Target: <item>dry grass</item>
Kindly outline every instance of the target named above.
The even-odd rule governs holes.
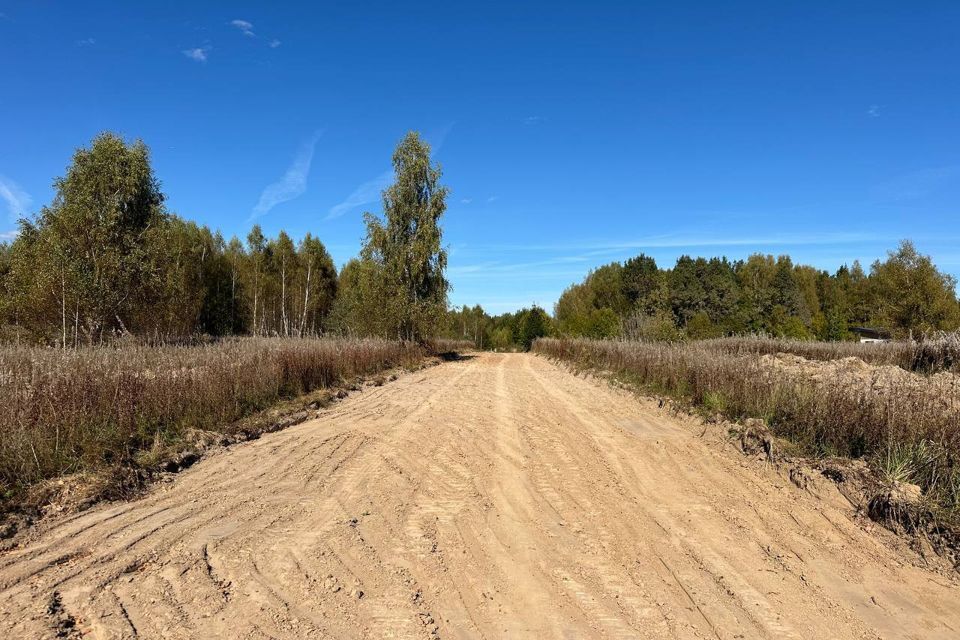
[[[423,360],[424,353],[418,346],[378,340],[245,338],[184,346],[136,346],[102,347],[63,351],[43,348],[0,347],[0,484],[4,501],[9,503],[34,483],[66,474],[137,465],[138,454],[178,443],[191,430],[225,431],[239,419],[266,408],[283,399],[393,367],[413,365]]]
[[[906,370],[927,373],[946,370],[960,370],[960,333],[942,333],[926,337],[919,341],[893,341],[885,343],[823,342],[803,340],[791,340],[749,336],[703,340],[698,343],[702,348],[723,354],[736,355],[752,354],[763,355],[773,355],[779,353],[789,353],[813,360],[826,361],[852,357],[858,358],[869,364],[898,366]]]
[[[440,338],[430,341],[428,346],[434,352],[438,354],[445,354],[452,353],[475,350],[476,346],[473,341],[465,340]]]
[[[751,417],[764,419],[778,436],[786,438],[811,455],[833,455],[868,459],[875,469],[895,480],[920,484],[927,501],[954,523],[960,518],[960,377],[948,372],[925,377],[891,366],[870,366],[852,359],[813,363],[796,357],[761,355],[758,349],[728,349],[739,342],[706,341],[680,344],[544,339],[535,344],[534,351],[581,366],[611,371],[654,392],[682,398],[735,421]],[[807,343],[806,349],[823,349],[822,354],[830,353],[830,347]],[[788,343],[775,352],[790,351],[797,343]]]

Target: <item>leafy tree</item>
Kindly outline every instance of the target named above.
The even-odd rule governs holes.
[[[672,313],[666,310],[661,310],[652,315],[638,311],[624,320],[624,333],[626,337],[636,340],[673,342],[683,340],[683,333],[676,327]]]
[[[337,294],[337,272],[332,259],[321,241],[308,233],[301,242],[298,252],[301,271],[303,298],[299,323],[299,335],[316,335],[330,312]]]
[[[35,222],[21,221],[21,236],[14,244],[13,279],[19,313],[30,320],[41,334],[51,337],[59,333],[62,344],[68,341],[68,309],[74,317],[74,333],[82,332],[89,343],[101,339],[106,334],[133,330],[132,318],[155,274],[148,271],[149,253],[145,238],[149,230],[165,222],[164,198],[151,167],[147,147],[140,141],[129,144],[114,134],[104,133],[95,138],[89,148],[77,149],[64,177],[55,180],[56,195],[52,204],[43,208]],[[58,306],[60,314],[51,313]]]
[[[534,340],[541,337],[549,336],[551,333],[551,320],[547,313],[541,308],[537,306],[533,306],[532,308],[523,310],[518,314],[516,334],[516,343],[526,351],[529,351]]]
[[[251,318],[253,335],[259,335],[263,323],[261,319],[263,306],[261,293],[263,289],[263,274],[266,255],[267,241],[259,225],[254,225],[247,237],[247,245],[251,270],[249,275],[251,279],[250,288],[252,299]]]
[[[891,328],[901,335],[911,334],[917,336],[936,330],[953,330],[960,326],[957,304],[956,291],[957,282],[955,278],[938,270],[929,256],[921,255],[910,241],[904,240],[896,251],[889,253],[886,261],[875,261],[871,268],[870,284],[877,323]]]
[[[681,256],[668,276],[670,301],[670,306],[677,321],[681,326],[686,324],[695,314],[706,309],[707,303],[707,292],[704,285],[703,276],[703,259],[699,257],[696,261],[688,256]]]
[[[713,323],[709,315],[706,312],[702,311],[694,315],[688,322],[685,329],[686,336],[691,339],[705,339],[719,337],[723,333]]]
[[[444,274],[448,256],[441,245],[442,231],[439,222],[444,212],[447,189],[439,184],[441,170],[430,162],[430,148],[417,133],[410,132],[399,144],[393,156],[395,182],[383,192],[384,221],[369,213],[365,214],[367,236],[361,255],[376,266],[378,283],[391,334],[403,339],[421,341],[432,337],[440,325],[446,306],[449,286]]]
[[[658,268],[655,259],[644,254],[641,254],[624,262],[622,273],[623,291],[632,308],[645,313],[654,313],[659,305],[659,298],[658,294],[663,282],[662,274]]]
[[[391,330],[384,315],[380,295],[380,286],[377,280],[379,273],[378,265],[369,260],[353,259],[345,264],[339,273],[336,298],[327,321],[327,326],[331,331],[341,334],[355,336],[387,336]]]

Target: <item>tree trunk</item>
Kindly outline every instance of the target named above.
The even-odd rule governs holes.
[[[67,347],[66,310],[65,276],[65,275],[63,266],[61,269],[61,289],[62,297],[61,295],[62,307],[62,342],[61,346],[65,351]]]
[[[282,261],[281,270],[281,323],[283,330],[285,336],[289,336],[289,330],[286,311],[286,290],[285,267],[286,260],[285,257]]]
[[[312,263],[308,262],[307,267],[306,281],[305,288],[304,303],[300,326],[301,338],[305,332],[308,309],[310,286],[312,267]]]

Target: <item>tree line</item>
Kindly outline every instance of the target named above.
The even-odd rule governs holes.
[[[98,135],[87,148],[77,149],[64,176],[55,180],[55,199],[32,218],[19,221],[19,234],[12,243],[0,245],[0,324],[4,339],[70,346],[99,343],[128,335],[170,340],[198,334],[308,336],[331,332],[419,341],[433,336],[446,311],[448,286],[440,220],[444,212],[446,189],[439,184],[440,170],[430,160],[430,148],[415,132],[405,136],[392,156],[396,182],[383,193],[384,217],[366,214],[367,234],[360,257],[348,263],[340,274],[321,240],[308,233],[298,243],[282,230],[271,239],[255,224],[245,239],[230,238],[167,211],[159,182],[152,171],[148,147],[141,141],[129,143],[111,132]]]
[[[921,255],[910,241],[904,241],[883,260],[874,261],[868,274],[857,261],[832,273],[805,265],[794,264],[790,257],[755,254],[743,260],[681,256],[671,268],[660,268],[652,257],[642,254],[622,262],[613,262],[591,271],[582,282],[567,287],[556,304],[552,318],[539,306],[490,317],[480,306],[451,309],[441,327],[444,337],[473,340],[477,346],[494,349],[527,348],[539,336],[576,336],[598,338],[626,338],[668,341],[751,334],[798,339],[838,341],[856,338],[853,328],[866,327],[883,330],[895,337],[920,337],[940,331],[954,331],[960,328],[960,306],[956,294],[956,279],[938,270],[929,256]]]
[[[852,327],[880,328],[897,337],[920,336],[939,331],[952,331],[960,328],[960,304],[956,296],[956,278],[938,270],[929,256],[921,255],[910,241],[904,241],[883,260],[874,261],[868,274],[857,261],[832,273],[806,265],[795,264],[789,256],[753,255],[744,260],[681,256],[671,268],[660,268],[653,258],[642,254],[631,259],[602,266],[563,292],[555,307],[556,331],[567,335],[597,337],[625,336],[652,339],[707,338],[739,334],[761,334],[800,339],[841,340],[853,338]]]
[[[478,347],[495,349],[528,348],[535,338],[547,335],[641,338],[667,340],[758,333],[793,338],[850,339],[852,326],[875,326],[900,337],[960,328],[960,311],[954,278],[942,272],[907,240],[867,272],[856,262],[833,273],[794,263],[789,256],[753,255],[745,260],[681,256],[671,268],[661,268],[652,257],[643,255],[599,267],[562,293],[551,316],[539,306],[491,317],[480,306],[449,309],[441,222],[448,193],[426,143],[413,131],[402,139],[392,156],[395,180],[383,193],[383,217],[365,213],[366,235],[360,254],[338,272],[322,241],[308,232],[298,243],[283,231],[269,239],[256,224],[242,241],[171,214],[151,166],[148,146],[106,132],[76,151],[64,176],[55,180],[55,198],[32,218],[20,221],[20,233],[12,243],[0,245],[0,339],[70,346],[98,343],[129,335],[168,341],[201,334],[215,336],[238,335],[310,336],[328,333],[419,341],[440,337],[472,340]]]

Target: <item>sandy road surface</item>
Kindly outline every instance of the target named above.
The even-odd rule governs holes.
[[[208,458],[135,503],[105,505],[73,518],[43,525],[31,543],[0,556],[0,638],[34,638],[69,632],[69,619],[88,637],[117,638],[956,638],[960,637],[960,588],[939,575],[908,565],[876,537],[861,530],[841,504],[810,497],[761,465],[699,439],[696,432],[621,391],[578,378],[537,356],[484,354],[471,360],[445,364],[354,395],[317,419]]]

